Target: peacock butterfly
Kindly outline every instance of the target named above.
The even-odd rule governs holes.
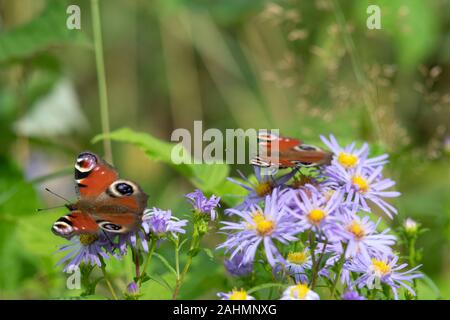
[[[330,163],[332,158],[333,153],[322,150],[318,147],[312,145],[308,145],[299,140],[294,138],[284,137],[268,132],[258,134],[258,143],[264,152],[264,153],[258,155],[251,160],[251,164],[262,167],[267,167],[290,168],[301,166],[308,166],[325,165]]]
[[[57,235],[66,238],[70,238],[75,235],[83,234],[96,233],[101,230],[114,233],[121,234],[132,232],[139,228],[144,209],[146,208],[148,196],[136,183],[126,180],[120,179],[118,173],[113,167],[93,153],[89,152],[83,152],[78,155],[75,165],[75,172],[76,190],[79,198],[76,203],[66,205],[70,213],[58,219],[52,226],[52,231]]]

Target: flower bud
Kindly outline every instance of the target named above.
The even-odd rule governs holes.
[[[132,296],[137,295],[139,293],[139,289],[136,283],[134,282],[132,282],[127,285],[127,293]]]
[[[414,220],[410,218],[407,218],[404,223],[404,228],[407,234],[411,236],[416,234],[418,230],[419,226],[419,224]]]

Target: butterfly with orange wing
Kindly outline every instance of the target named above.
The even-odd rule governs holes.
[[[284,137],[268,132],[263,132],[258,135],[258,142],[259,146],[264,152],[259,154],[251,160],[251,164],[262,167],[293,168],[301,166],[314,166],[330,164],[333,153],[322,150],[318,147],[312,145],[308,145],[299,140],[294,138]]]
[[[77,202],[66,206],[71,212],[67,215],[60,218],[53,224],[52,230],[55,234],[65,238],[70,238],[75,235],[95,233],[101,230],[119,234],[123,234],[135,231],[140,227],[142,220],[142,216],[147,204],[148,195],[135,183],[127,180],[120,179],[118,173],[113,167],[93,153],[89,152],[83,152],[78,155],[75,166],[75,175],[76,187],[79,198]]]

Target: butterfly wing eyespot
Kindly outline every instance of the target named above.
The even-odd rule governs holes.
[[[114,198],[119,198],[128,196],[132,196],[139,188],[132,182],[124,180],[117,180],[110,185],[106,191],[106,193],[110,196]]]
[[[321,151],[321,149],[315,146],[304,144],[302,144],[295,147],[294,148],[295,150],[302,151]]]
[[[77,185],[77,191],[81,199],[86,198],[95,198],[104,192],[110,184],[118,179],[118,175],[115,169],[92,152],[83,152],[78,155],[75,165],[75,178]]]
[[[99,227],[104,230],[109,232],[116,233],[122,233],[125,229],[123,226],[113,223],[109,221],[100,221],[102,222],[98,222]]]
[[[77,158],[75,166],[76,171],[83,173],[90,172],[97,165],[98,161],[97,157],[96,155],[89,152],[83,152],[82,154],[81,152]]]

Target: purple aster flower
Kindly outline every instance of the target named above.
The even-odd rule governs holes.
[[[181,220],[176,217],[172,216],[171,210],[163,210],[156,208],[151,209],[147,209],[144,213],[142,226],[146,234],[151,234],[159,238],[163,237],[170,233],[172,236],[177,237],[177,234],[184,234],[185,232],[184,228],[188,222],[187,220]]]
[[[220,300],[255,300],[255,298],[247,293],[245,290],[241,289],[242,290],[233,289],[232,291],[227,293],[221,292],[216,295],[220,298],[222,299]]]
[[[369,169],[384,165],[389,161],[387,161],[388,155],[384,154],[373,158],[367,158],[369,151],[369,147],[367,143],[364,143],[361,148],[357,149],[355,143],[350,144],[345,147],[341,147],[334,136],[330,135],[328,140],[323,136],[320,137],[322,141],[334,154],[332,164],[340,166],[346,169],[352,169],[358,166]]]
[[[220,202],[220,197],[213,195],[208,199],[198,188],[194,192],[190,193],[185,196],[190,202],[196,212],[207,214],[210,214],[211,220],[214,221],[217,214],[216,209],[218,207],[220,207],[219,200]]]
[[[347,290],[342,296],[342,300],[366,300],[366,298],[365,297],[358,294],[358,292],[350,290]]]
[[[122,255],[126,254],[128,245],[137,249],[139,244],[146,253],[149,249],[148,241],[150,235],[152,235],[161,238],[165,236],[169,233],[176,237],[176,233],[185,233],[184,227],[187,225],[187,220],[180,220],[172,215],[170,210],[166,211],[156,208],[151,209],[146,209],[143,214],[141,228],[137,231],[118,235],[118,243],[117,245]],[[110,235],[114,237],[115,233]]]
[[[114,257],[119,258],[116,254],[113,253],[114,247],[110,240],[102,233],[98,234],[82,234],[79,236],[72,237],[70,240],[70,244],[62,246],[57,252],[69,252],[56,264],[59,265],[63,264],[68,261],[63,270],[65,272],[69,272],[75,270],[82,264],[101,267],[101,259],[109,259],[109,254],[113,255]]]
[[[384,191],[395,185],[394,181],[390,179],[385,179],[379,178],[383,167],[379,167],[370,172],[359,167],[351,172],[346,171],[343,167],[333,166],[326,169],[330,180],[335,182],[339,185],[342,185],[344,189],[347,193],[346,202],[361,206],[362,209],[370,212],[370,209],[367,203],[368,200],[373,203],[381,209],[386,215],[392,219],[392,214],[397,214],[397,210],[382,198],[389,198],[398,197],[401,193],[394,191]]]
[[[310,289],[307,285],[302,283],[298,283],[297,285],[291,286],[290,286],[284,291],[282,296],[280,300],[320,300],[320,298],[318,294]]]
[[[359,288],[365,287],[372,289],[380,286],[381,282],[391,287],[395,299],[398,299],[398,290],[401,286],[408,290],[411,294],[415,296],[415,292],[410,286],[414,279],[422,277],[423,275],[416,271],[421,265],[417,266],[412,269],[405,271],[400,271],[407,267],[407,263],[403,264],[397,265],[398,257],[391,255],[381,255],[368,258],[360,255],[353,259],[349,267],[351,271],[363,274],[353,283]]]
[[[217,248],[225,248],[226,252],[232,251],[231,259],[237,254],[241,252],[244,256],[242,260],[244,264],[254,261],[256,252],[261,243],[264,247],[266,256],[269,263],[273,266],[278,262],[285,261],[274,244],[274,239],[285,245],[292,241],[298,241],[295,235],[302,231],[303,227],[296,223],[293,217],[286,210],[282,203],[279,203],[279,196],[280,190],[274,189],[271,195],[267,196],[265,201],[264,211],[258,206],[253,206],[248,210],[239,211],[235,209],[231,209],[233,214],[240,216],[242,220],[238,222],[223,222],[224,226],[220,229],[223,231],[236,231],[233,233],[229,234],[227,240]]]
[[[249,275],[253,270],[253,262],[249,262],[245,264],[243,263],[242,262],[244,256],[242,253],[238,253],[232,258],[224,260],[224,265],[229,274],[233,276],[237,276],[237,277]]]
[[[279,177],[274,177],[274,175],[270,174],[268,170],[257,166],[253,166],[256,182],[252,182],[249,178],[245,177],[238,169],[238,173],[245,182],[245,184],[232,178],[228,178],[228,180],[240,186],[248,191],[249,193],[243,201],[241,205],[237,206],[236,209],[241,210],[245,210],[252,206],[261,204],[260,202],[264,201],[266,196],[271,194],[274,189],[284,186],[295,174],[298,170],[293,170],[286,174]],[[228,214],[233,212],[229,210],[226,210],[227,215]]]
[[[338,191],[334,191],[330,197],[325,196],[312,185],[308,185],[306,189],[295,192],[291,192],[293,201],[295,203],[295,207],[291,207],[288,209],[292,215],[300,219],[299,224],[306,229],[312,229],[316,231],[321,231],[328,236],[331,230],[335,228],[335,220],[334,216],[337,210],[342,203],[342,192]]]
[[[339,228],[335,231],[347,245],[345,256],[347,258],[354,257],[359,254],[365,255],[367,257],[373,254],[392,254],[391,246],[395,244],[396,238],[394,235],[386,234],[390,231],[386,228],[383,232],[379,233],[376,230],[381,218],[378,219],[377,223],[373,223],[367,215],[361,218],[355,213],[357,206],[351,211],[342,213],[338,219],[340,223],[338,224]]]

